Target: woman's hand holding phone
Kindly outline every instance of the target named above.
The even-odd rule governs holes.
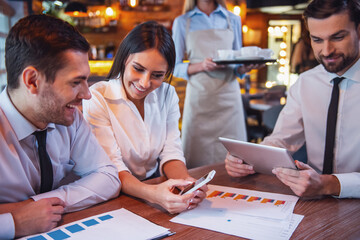
[[[195,191],[205,185],[212,180],[216,172],[214,169],[207,174],[197,180],[193,183],[185,187],[180,193],[180,195],[191,193]]]

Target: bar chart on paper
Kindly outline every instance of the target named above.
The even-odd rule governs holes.
[[[226,187],[214,185],[208,185],[209,189],[208,193],[207,198],[210,202],[212,210],[217,208],[221,211],[224,210],[224,207],[232,211],[236,211],[242,214],[253,216],[259,216],[280,219],[284,219],[288,217],[292,212],[299,197],[294,196],[272,193],[264,192],[260,192],[251,190],[241,189],[237,189]]]
[[[80,240],[85,239],[90,240],[94,239],[122,240],[120,239],[127,240],[131,235],[131,239],[150,239],[162,236],[166,236],[169,232],[169,229],[162,227],[151,222],[123,208],[120,209],[83,219],[54,229],[48,232],[36,235],[24,237],[20,240],[58,240],[69,239]],[[141,231],[138,230],[140,227]]]
[[[218,197],[218,196],[222,198],[231,198],[236,201],[241,200],[243,200],[249,202],[269,203],[273,204],[276,206],[283,205],[287,202],[283,200],[269,199],[271,198],[265,198],[254,196],[239,194],[227,192],[225,192],[214,190],[215,191],[211,192],[207,198]]]
[[[198,207],[190,211],[186,211],[171,219],[172,222],[208,229],[245,238],[267,240],[267,239],[288,240],[302,219],[302,215],[293,214],[294,207],[298,199],[296,196],[264,192],[213,185],[208,185],[207,198],[200,203]]]

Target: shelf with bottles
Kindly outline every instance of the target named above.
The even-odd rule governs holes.
[[[86,8],[81,11],[76,11],[64,12],[71,17],[74,24],[81,32],[86,33],[97,33],[116,32],[118,23],[119,11],[119,5],[117,4],[107,6],[103,5],[91,6],[86,6]]]
[[[117,20],[112,20],[108,22],[103,18],[99,17],[78,17],[73,19],[76,27],[80,32],[85,33],[107,33],[116,32],[117,30]]]
[[[120,5],[122,10],[125,11],[142,11],[146,12],[147,11],[152,12],[169,11],[170,8],[169,5],[165,4],[166,0],[120,0]]]
[[[92,44],[90,47],[89,58],[91,60],[111,60],[114,58],[115,54],[116,48],[113,42],[109,42],[105,44],[95,45]]]

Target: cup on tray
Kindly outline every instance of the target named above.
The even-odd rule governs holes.
[[[219,49],[221,50],[217,50],[218,58],[222,60],[229,60],[234,58],[234,51],[230,49]]]
[[[259,56],[259,54],[261,50],[262,49],[256,46],[248,46],[246,47],[242,47],[240,50],[241,56],[244,57],[254,57]]]
[[[258,52],[258,56],[260,56],[264,58],[265,59],[270,59],[273,54],[274,54],[273,50],[269,49],[261,49],[259,53]]]

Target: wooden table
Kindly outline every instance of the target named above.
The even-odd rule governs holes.
[[[305,216],[293,234],[291,239],[360,239],[360,199],[338,199],[330,197],[326,197],[321,199],[311,200],[299,199],[295,207],[294,212]],[[61,224],[64,224],[84,218],[121,208],[125,208],[157,224],[170,229],[176,232],[176,234],[166,239],[241,239],[237,237],[203,229],[188,226],[170,222],[169,220],[174,217],[157,206],[152,207],[140,200],[121,194],[120,197],[78,212],[70,213],[65,215]],[[262,191],[286,194],[292,194],[292,191],[278,180],[275,176],[257,174],[243,178],[232,178],[227,175],[223,163],[209,166],[192,169],[189,171],[193,177],[198,178],[210,171],[211,169],[215,169],[217,173],[211,183],[213,184]],[[163,179],[158,178],[147,181],[151,183],[157,183]]]

